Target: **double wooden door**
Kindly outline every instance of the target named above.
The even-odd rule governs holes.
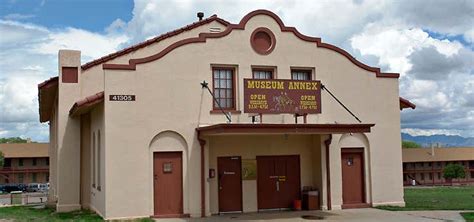
[[[282,209],[291,208],[294,200],[301,199],[300,184],[300,163],[299,156],[295,155],[289,156],[257,156],[257,185],[258,207],[259,210],[272,209]]]

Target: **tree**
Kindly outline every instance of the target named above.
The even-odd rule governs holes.
[[[7,138],[0,138],[0,143],[26,143],[29,142],[25,139],[23,139],[19,137],[11,137]]]
[[[421,145],[415,142],[411,141],[402,141],[402,148],[421,148]]]
[[[452,184],[452,180],[454,179],[465,178],[465,171],[463,166],[459,164],[449,164],[444,168],[443,173],[443,177],[449,181],[451,181],[451,186]]]

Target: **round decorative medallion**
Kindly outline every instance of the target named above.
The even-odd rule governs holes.
[[[271,53],[275,47],[276,41],[274,34],[267,28],[261,27],[256,29],[255,29],[252,34],[250,40],[251,45],[255,52],[262,55],[266,55]]]

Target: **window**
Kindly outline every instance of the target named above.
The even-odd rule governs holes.
[[[21,173],[19,174],[18,175],[18,183],[23,183],[24,181],[24,175],[25,174]]]
[[[46,165],[49,166],[49,158],[46,158]]]
[[[217,101],[213,101],[213,107],[216,111],[222,107],[222,109],[235,109],[235,100],[234,77],[234,68],[213,68],[213,88],[214,96]],[[220,108],[219,106],[220,103]]]
[[[474,177],[474,171],[472,171],[470,172],[471,176],[470,174],[472,180]]]
[[[37,182],[37,173],[33,173],[32,176],[32,181],[33,183]]]
[[[436,174],[439,176],[437,176],[440,181],[441,178],[441,173],[439,172]]]
[[[273,71],[268,69],[253,69],[253,79],[272,79],[274,78],[273,73]]]
[[[440,167],[442,166],[442,163],[441,162],[437,162],[437,166]]]
[[[291,73],[291,78],[294,80],[311,80],[311,70],[292,70]]]
[[[37,160],[38,159],[34,158],[32,160],[32,165],[35,166],[37,165]]]
[[[19,166],[23,166],[24,165],[23,160],[24,159],[19,158]]]
[[[421,175],[421,180],[422,180],[426,179],[424,177],[424,173],[419,174]]]
[[[48,182],[49,182],[49,174],[48,172],[45,176],[45,181]]]
[[[428,173],[429,179],[430,180],[434,179],[432,177],[432,173]]]
[[[78,83],[78,68],[76,67],[62,67],[62,82],[65,83]]]
[[[101,188],[101,137],[100,130],[98,130],[97,135],[97,188],[100,192]]]
[[[428,167],[431,167],[432,166],[431,162],[428,162]]]
[[[96,170],[95,159],[96,161],[96,156],[95,151],[96,153],[96,147],[95,132],[93,132],[92,137],[92,153],[91,151],[92,157],[91,156],[92,162],[92,187],[94,187],[95,189],[96,179],[95,181],[96,177],[95,174]]]
[[[11,159],[9,158],[5,158],[4,161],[4,167],[11,167]]]

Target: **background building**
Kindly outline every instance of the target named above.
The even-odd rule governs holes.
[[[446,180],[443,176],[443,170],[446,165],[451,164],[459,164],[465,167],[466,177],[462,179],[454,179],[452,183],[459,184],[474,184],[474,148],[404,148],[402,152],[403,154],[403,175],[404,185],[412,185],[412,180],[415,180],[417,185],[436,185],[451,184],[451,182]]]
[[[0,145],[0,150],[4,155],[4,164],[3,168],[0,168],[0,184],[17,183],[21,183],[25,184],[32,183],[45,183],[49,182],[49,157],[48,153],[49,143],[19,143],[9,144],[5,143]]]

